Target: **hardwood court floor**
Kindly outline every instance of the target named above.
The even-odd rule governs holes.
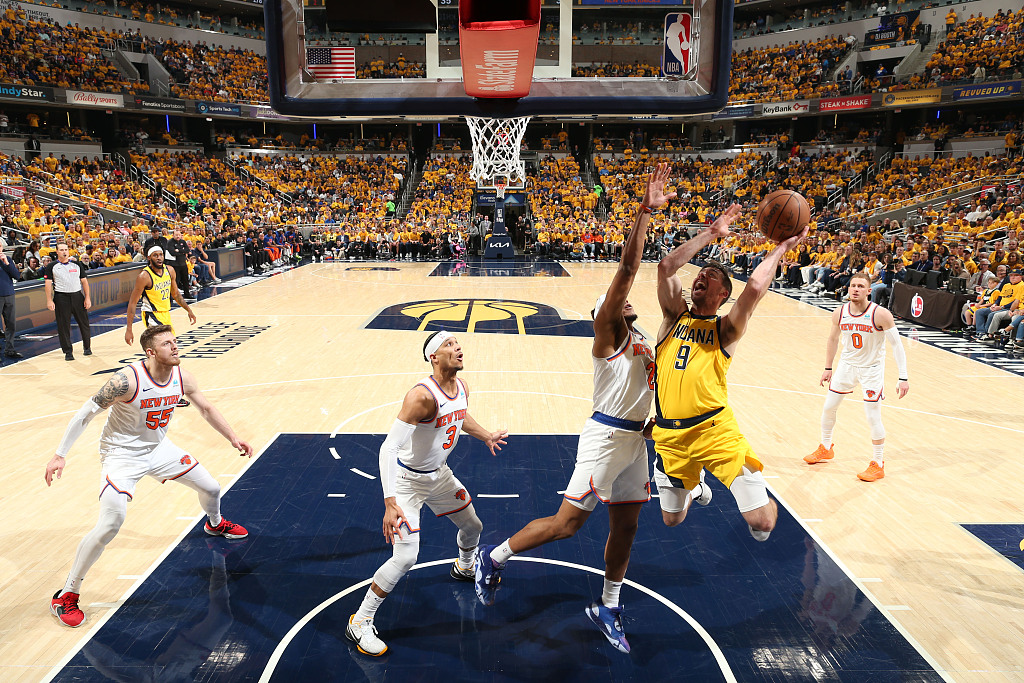
[[[1024,681],[1020,644],[1024,635],[1024,572],[960,526],[964,524],[1022,524],[1024,486],[1017,474],[1023,424],[1019,407],[1023,379],[923,344],[907,343],[912,393],[885,401],[887,478],[871,485],[855,479],[870,459],[869,435],[859,399],[851,398],[840,408],[835,462],[810,468],[800,458],[816,446],[824,391],[818,387],[829,313],[774,293],[763,299],[730,371],[731,402],[744,431],[765,463],[769,485],[835,554],[861,586],[953,681]],[[611,264],[564,264],[572,277],[427,277],[437,264],[378,264],[395,270],[365,270],[373,264],[309,265],[195,304],[200,332],[183,351],[183,362],[241,437],[260,450],[278,432],[388,431],[406,390],[429,371],[420,354],[425,333],[406,329],[367,329],[366,324],[387,307],[419,301],[489,299],[531,302],[556,308],[565,320],[584,319],[615,271]],[[96,444],[103,420],[96,419],[73,449],[63,479],[47,489],[42,475],[70,417],[110,375],[101,373],[134,356],[117,330],[93,339],[94,356],[66,363],[56,351],[2,369],[1,425],[7,473],[0,491],[7,522],[0,541],[0,681],[42,681],[194,521],[200,512],[193,491],[170,483],[140,482],[124,526],[85,581],[81,605],[90,619],[76,633],[60,626],[47,612],[49,597],[63,584],[79,539],[94,525],[100,476]],[[574,434],[591,408],[591,365],[586,337],[460,332],[474,417],[487,427],[508,426],[513,437],[502,457],[515,458],[515,434]],[[177,411],[169,436],[188,449],[226,486],[247,465],[190,407]],[[644,264],[630,296],[645,330],[657,332],[656,266]],[[187,333],[187,319],[178,310],[172,314],[180,336]],[[897,372],[890,353],[886,383],[893,389]],[[245,524],[245,510],[224,510],[226,517]]]

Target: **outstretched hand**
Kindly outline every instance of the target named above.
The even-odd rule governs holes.
[[[643,201],[643,205],[651,209],[658,209],[666,204],[678,195],[674,192],[665,193],[665,185],[669,178],[670,164],[666,163],[659,163],[651,173],[649,177],[647,186]]]
[[[779,247],[785,252],[791,251],[794,247],[806,237],[809,231],[809,226],[805,226],[801,232],[797,235],[795,235],[779,243]]]
[[[741,206],[737,203],[733,203],[710,225],[709,230],[715,239],[726,237],[731,233],[729,226],[738,218],[741,212]]]
[[[501,445],[506,445],[506,439],[508,435],[508,429],[499,429],[499,430],[491,433],[483,440],[493,457],[497,455],[496,451],[501,451]]]

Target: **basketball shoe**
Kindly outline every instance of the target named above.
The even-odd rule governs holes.
[[[586,614],[602,633],[613,647],[621,652],[629,653],[630,649],[622,625],[621,618],[622,606],[609,608],[601,603],[596,602],[590,604],[585,610]]]
[[[375,657],[380,656],[387,652],[388,646],[378,637],[378,633],[371,618],[360,622],[354,622],[355,613],[350,617],[345,633],[346,637],[355,644],[358,650],[364,654]]]
[[[234,523],[222,518],[221,523],[215,527],[211,526],[208,518],[204,526],[205,532],[212,536],[222,536],[227,539],[231,540],[242,539],[248,536],[247,530],[239,524]]]
[[[860,480],[867,482],[872,482],[884,478],[884,466],[878,465],[875,461],[871,461],[865,471],[860,473],[857,475]]]
[[[505,565],[496,566],[489,555],[495,546],[481,545],[477,548],[475,567],[475,588],[477,596],[481,603],[486,606],[493,605],[495,599],[495,595],[501,581],[501,574]]]
[[[51,612],[60,622],[69,627],[76,628],[80,626],[85,620],[85,616],[78,606],[79,594],[67,592],[62,597],[59,589],[54,595],[51,601]]]
[[[815,452],[803,458],[806,463],[811,464],[815,464],[831,460],[834,456],[834,445],[827,449],[820,443]]]
[[[450,570],[450,574],[451,578],[460,581],[470,582],[475,580],[475,571],[473,567],[466,569],[461,568],[456,560],[453,564]]]
[[[703,481],[699,483],[699,485],[701,490],[700,495],[693,498],[695,502],[702,506],[707,506],[711,502],[713,494],[711,488]]]

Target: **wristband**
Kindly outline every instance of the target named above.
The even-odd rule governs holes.
[[[830,371],[834,368],[829,367],[825,367],[826,372],[827,371]]]
[[[642,203],[640,205],[640,209],[641,213],[651,214],[652,213],[652,209]]]

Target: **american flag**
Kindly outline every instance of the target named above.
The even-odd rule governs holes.
[[[319,78],[328,79],[355,79],[356,75],[354,47],[312,47],[307,49],[307,66],[309,71]]]

